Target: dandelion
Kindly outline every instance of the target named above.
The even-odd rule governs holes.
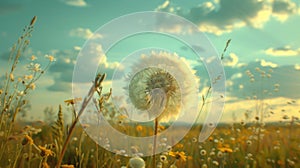
[[[186,161],[187,157],[184,152],[180,151],[182,152],[175,151],[177,152],[171,152],[173,151],[169,152],[169,155],[176,158],[178,160]]]
[[[191,99],[197,91],[198,87],[197,85],[198,79],[194,74],[195,72],[193,71],[182,62],[185,61],[175,54],[171,54],[166,52],[153,52],[149,55],[142,55],[140,60],[133,66],[131,74],[128,79],[130,81],[129,85],[125,87],[129,94],[129,98],[136,109],[143,111],[147,110],[150,118],[156,117],[159,113],[158,119],[167,121],[171,119],[176,119],[181,109],[181,104],[186,105],[190,104]]]
[[[135,168],[145,168],[145,161],[141,158],[137,156],[132,158],[129,160],[129,163],[130,167]]]

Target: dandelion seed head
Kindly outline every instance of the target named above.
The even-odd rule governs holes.
[[[182,110],[182,105],[190,104],[191,100],[198,93],[198,85],[199,79],[195,75],[195,71],[189,68],[185,59],[180,58],[176,53],[172,54],[165,52],[154,52],[154,51],[147,55],[142,54],[140,58],[131,68],[131,72],[128,78],[129,86],[124,89],[128,91],[130,101],[136,109],[143,111],[148,111],[150,118],[156,117],[160,120],[168,121],[172,119],[176,119]]]

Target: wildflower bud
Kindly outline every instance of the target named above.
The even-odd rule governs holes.
[[[37,19],[37,16],[34,16],[31,21],[30,24],[30,26],[33,26]]]

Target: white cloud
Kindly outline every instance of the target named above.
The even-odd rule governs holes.
[[[288,19],[291,15],[296,14],[300,9],[293,1],[289,0],[268,0],[264,1],[260,0],[216,0],[218,1],[200,3],[198,6],[191,7],[187,9],[179,8],[171,2],[167,1],[155,10],[161,11],[170,12],[177,14],[186,18],[190,20],[198,26],[201,31],[206,32],[212,33],[216,35],[221,35],[224,33],[228,33],[234,30],[242,27],[249,26],[256,28],[263,28],[264,24],[266,23],[273,17],[282,22]]]
[[[69,35],[73,37],[77,37],[85,39],[94,38],[92,39],[101,38],[104,37],[100,34],[94,34],[90,29],[86,28],[75,28],[77,29],[72,29],[69,34]]]
[[[291,49],[291,47],[289,46],[284,46],[286,47],[276,48],[267,48],[269,49],[265,50],[265,54],[272,56],[296,56],[300,54],[300,48],[298,49]]]
[[[64,0],[62,1],[68,5],[74,6],[81,7],[87,6],[87,2],[86,4],[85,0]]]
[[[274,63],[270,62],[268,62],[262,59],[260,62],[261,66],[265,67],[269,67],[274,68],[278,67],[278,65]]]
[[[223,61],[223,63],[225,66],[229,66],[233,67],[237,65],[239,60],[237,55],[235,53],[231,53],[230,52],[229,57],[225,57]]]
[[[273,16],[278,20],[282,22],[283,22],[288,19],[288,17],[292,14],[297,14],[297,12],[300,8],[298,8],[296,3],[290,0],[274,0],[272,8]]]

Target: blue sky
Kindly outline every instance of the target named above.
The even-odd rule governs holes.
[[[133,12],[152,11],[160,11],[173,13],[187,19],[196,25],[208,38],[215,47],[217,51],[221,53],[228,39],[233,39],[225,55],[224,65],[227,81],[227,104],[222,120],[227,121],[232,119],[232,111],[239,113],[255,105],[255,100],[246,100],[246,98],[266,89],[271,89],[275,83],[279,83],[281,87],[278,93],[267,97],[267,101],[274,102],[274,107],[278,112],[283,108],[289,109],[294,112],[287,115],[300,115],[296,105],[287,107],[283,102],[294,100],[299,106],[300,100],[299,90],[300,86],[300,37],[299,33],[300,21],[300,2],[296,0],[226,0],[198,1],[194,0],[186,1],[175,0],[167,1],[162,0],[156,1],[143,0],[97,1],[73,0],[1,0],[0,5],[0,40],[1,72],[5,71],[6,60],[9,49],[16,41],[20,35],[22,29],[34,15],[38,17],[33,34],[27,56],[34,55],[41,57],[46,54],[52,54],[57,60],[44,77],[39,81],[36,91],[31,97],[34,114],[28,114],[36,117],[41,115],[43,109],[47,106],[56,106],[72,96],[71,87],[73,68],[79,51],[90,36],[99,28],[113,19]],[[265,82],[264,86],[251,84],[245,72],[250,69],[254,74],[256,66],[266,71],[273,69],[272,78]],[[128,48],[128,44],[121,43],[115,50],[115,55],[123,56]],[[117,59],[108,56],[107,68],[111,71],[115,68],[113,62]],[[279,120],[281,116],[286,114],[279,113],[271,120]],[[182,46],[181,53],[188,53],[187,49]],[[134,43],[141,39],[137,38],[129,43]],[[147,41],[157,44],[159,40]],[[241,107],[237,104],[246,103]],[[209,82],[205,78],[201,81]],[[204,83],[203,88],[209,83]]]

